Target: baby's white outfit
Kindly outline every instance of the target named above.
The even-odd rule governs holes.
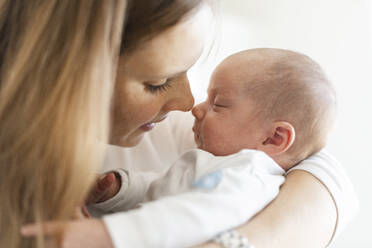
[[[117,212],[134,207],[141,202],[158,200],[141,205],[140,209],[130,211],[120,216],[120,225],[121,233],[131,234],[121,236],[127,247],[188,247],[194,244],[208,240],[221,232],[242,224],[262,209],[275,198],[279,191],[279,187],[284,181],[284,170],[279,166],[268,156],[261,152],[253,150],[243,150],[236,154],[225,156],[217,156],[199,149],[192,149],[181,156],[168,171],[164,176],[156,180],[149,185],[146,181],[146,174],[129,172],[123,169],[117,170],[121,175],[123,184],[118,194],[113,198],[96,206],[106,211]],[[134,230],[143,230],[136,237]],[[177,198],[171,196],[177,194]]]

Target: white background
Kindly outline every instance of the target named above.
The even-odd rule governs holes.
[[[344,166],[352,181],[360,201],[360,209],[357,217],[338,238],[332,248],[357,248],[372,247],[372,118],[372,21],[372,5],[369,0],[224,0],[221,5],[220,23],[215,45],[219,49],[211,54],[207,59],[195,67],[190,74],[192,89],[198,101],[204,98],[210,74],[215,65],[228,55],[241,50],[256,47],[272,47],[289,49],[305,53],[321,64],[330,78],[334,83],[338,94],[339,108],[338,122],[327,148]]]

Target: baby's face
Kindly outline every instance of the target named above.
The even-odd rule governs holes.
[[[220,156],[235,153],[243,149],[257,149],[256,147],[265,140],[263,128],[255,118],[255,106],[244,91],[243,83],[247,83],[247,80],[242,80],[242,76],[246,77],[250,74],[245,70],[243,74],[238,72],[240,69],[235,66],[234,63],[224,62],[214,71],[208,90],[208,99],[193,108],[192,112],[195,118],[193,129],[195,141],[199,148]]]

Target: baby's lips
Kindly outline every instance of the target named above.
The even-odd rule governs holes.
[[[197,126],[199,126],[195,123],[197,122],[195,122],[192,128],[192,130],[194,133],[198,133],[198,131],[196,130],[198,130]]]

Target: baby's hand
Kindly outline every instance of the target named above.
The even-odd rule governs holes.
[[[101,202],[106,201],[110,199],[116,195],[119,191],[121,186],[121,180],[120,176],[117,176],[115,172],[109,172],[109,173],[97,176],[96,184],[95,184],[86,202],[86,204],[92,204]]]
[[[76,208],[73,216],[73,219],[77,220],[82,219],[88,218],[92,218],[92,217],[87,208],[84,204],[83,206],[79,207]]]
[[[102,220],[92,218],[90,219],[81,219],[72,221],[62,222],[55,221],[53,222],[44,222],[42,228],[44,236],[45,234],[48,238],[47,241],[51,241],[50,246],[47,243],[45,247],[77,248],[85,247],[94,248],[103,248],[101,247],[109,248],[114,247],[111,240],[110,236],[107,230],[105,225]],[[22,226],[21,233],[23,237],[36,237],[40,231],[39,225],[33,224]],[[58,245],[54,245],[55,239],[52,237],[58,237],[62,232],[63,233],[60,239],[58,239]]]

